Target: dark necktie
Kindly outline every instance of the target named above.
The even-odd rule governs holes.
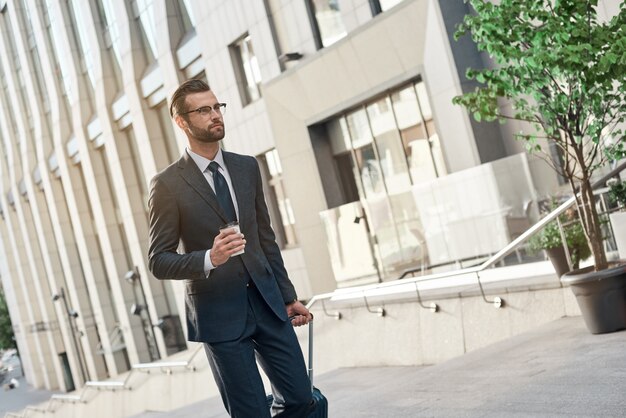
[[[219,170],[219,164],[213,160],[208,167],[212,174],[214,182],[215,193],[218,201],[226,217],[229,222],[237,220],[236,214],[228,185],[224,177]]]

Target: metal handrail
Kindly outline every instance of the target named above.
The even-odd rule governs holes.
[[[189,363],[185,361],[172,361],[170,362],[162,362],[146,363],[136,364],[132,366],[133,370],[156,369],[164,368],[181,367],[185,367],[189,365]]]
[[[49,411],[46,409],[41,408],[34,406],[30,406],[30,405],[25,407],[25,411],[31,411],[39,413],[46,413]]]
[[[82,397],[82,391],[80,395],[55,394],[51,396],[50,400],[57,400],[62,402],[66,401],[73,402],[81,402],[83,398]]]
[[[576,202],[576,195],[573,195],[560,205],[499,251],[484,262],[477,266],[453,271],[449,272],[437,273],[425,276],[415,277],[371,285],[355,287],[352,291],[343,293],[343,295],[349,295],[354,294],[356,298],[362,298],[366,291],[371,290],[398,286],[413,282],[419,282],[459,276],[469,274],[476,274],[483,298],[485,297],[480,280],[479,274],[488,268],[500,261],[515,250],[528,239],[543,228],[548,224],[556,219]],[[605,185],[606,181],[622,172],[626,167],[626,161],[624,161],[591,185],[592,189],[596,189],[598,186]],[[310,309],[319,301],[330,300],[336,293],[332,292],[313,296],[306,306]],[[502,306],[503,300],[497,297],[492,301],[486,301],[493,304],[498,307]],[[403,276],[408,273],[404,272]]]
[[[85,383],[85,388],[90,388],[100,390],[132,389],[128,384],[134,372],[156,369],[165,370],[166,374],[171,374],[171,369],[181,367],[193,371],[197,370],[191,365],[194,359],[203,346],[199,344],[194,350],[190,357],[186,360],[178,361],[165,361],[149,363],[141,363],[132,365],[131,369],[127,374],[123,381],[89,381]]]
[[[84,386],[95,388],[102,388],[106,389],[121,388],[125,387],[125,381],[87,381]]]

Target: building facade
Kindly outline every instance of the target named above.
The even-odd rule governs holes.
[[[494,253],[537,213],[529,204],[541,193],[557,190],[560,183],[510,139],[513,127],[474,123],[463,109],[451,104],[452,97],[474,88],[464,75],[466,68],[488,65],[469,39],[453,40],[454,27],[468,10],[464,2],[440,0],[0,0],[0,176],[0,272],[27,380],[36,387],[69,391],[89,381],[106,379],[128,370],[132,364],[160,359],[186,348],[180,318],[184,313],[182,286],[154,279],[147,268],[148,229],[147,197],[150,178],[182,155],[186,140],[169,118],[167,99],[183,79],[204,78],[227,106],[225,149],[256,156],[261,162],[272,220],[290,274],[302,299],[343,286],[394,279],[405,269],[419,266],[430,269]],[[601,5],[609,16],[617,1]],[[474,238],[489,227],[484,243]]]

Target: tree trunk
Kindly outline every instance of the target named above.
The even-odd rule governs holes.
[[[594,260],[595,270],[598,271],[608,268],[608,264],[603,244],[603,240],[600,222],[595,203],[595,199],[589,178],[585,178],[580,185],[580,196],[582,208],[579,207],[579,211],[582,215],[581,218],[583,226]]]

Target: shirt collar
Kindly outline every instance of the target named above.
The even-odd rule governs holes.
[[[200,170],[201,172],[205,172],[209,166],[210,162],[214,161],[218,163],[222,170],[225,170],[225,165],[221,148],[219,148],[214,160],[210,160],[190,150],[190,148],[186,146],[186,150],[189,155],[194,161]]]

